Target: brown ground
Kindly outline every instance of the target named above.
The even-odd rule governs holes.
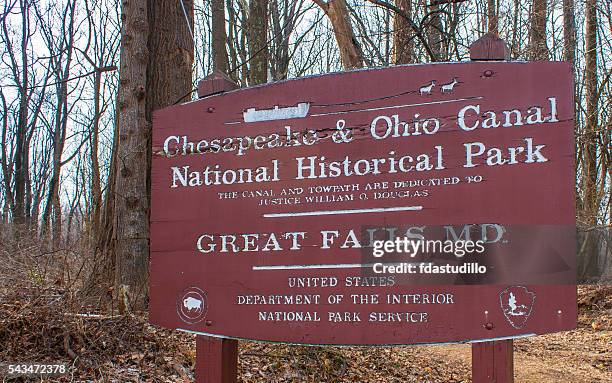
[[[70,374],[46,381],[145,382],[186,382],[193,380],[194,341],[192,336],[156,328],[147,324],[145,315],[116,318],[105,317],[87,318],[67,314],[66,303],[51,295],[38,295],[36,299],[3,296],[0,301],[0,364],[26,361],[37,362],[59,362],[71,365]],[[275,345],[243,342],[240,348],[240,382],[470,382],[470,345],[454,345],[382,348],[338,347],[323,348]],[[574,331],[515,340],[515,381],[529,383],[566,382],[577,383],[612,382],[612,286],[587,286],[579,288],[579,328]],[[41,381],[32,378],[8,381]]]

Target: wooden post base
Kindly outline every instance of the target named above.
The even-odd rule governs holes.
[[[513,340],[501,340],[497,341],[474,343],[472,345],[472,379],[473,383],[514,383],[513,369]]]
[[[196,383],[237,383],[238,340],[224,339],[197,335],[196,340],[196,364],[195,369]]]

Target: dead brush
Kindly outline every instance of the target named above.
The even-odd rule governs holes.
[[[0,270],[0,343],[6,346],[0,351],[2,361],[35,362],[66,362],[76,359],[77,355],[72,346],[83,339],[82,322],[65,319],[72,313],[78,313],[83,307],[78,297],[78,287],[80,283],[79,272],[73,273],[78,255],[71,249],[48,250],[42,241],[38,240],[35,233],[19,233],[19,240],[8,238],[7,230],[3,230],[0,257],[3,266]]]
[[[50,250],[34,235],[22,235],[18,241],[10,238],[12,234],[0,226],[0,260],[3,266],[0,270],[0,357],[1,364],[27,363],[64,364],[69,372],[65,375],[53,377],[52,381],[156,381],[159,376],[183,378],[189,377],[194,361],[189,345],[193,348],[193,336],[157,329],[149,325],[145,311],[126,316],[117,315],[112,305],[108,305],[108,287],[96,279],[94,289],[87,287],[92,285],[90,278],[96,271],[96,260],[92,253],[82,241],[61,249]]]

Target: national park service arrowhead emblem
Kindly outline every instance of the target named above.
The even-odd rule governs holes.
[[[525,286],[510,286],[502,291],[499,295],[500,304],[505,317],[512,327],[519,329],[524,327],[532,312],[536,296],[534,292],[529,291]]]

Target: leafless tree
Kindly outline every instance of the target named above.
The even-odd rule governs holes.
[[[226,30],[225,9],[225,5],[223,0],[211,0],[210,2],[212,25],[211,35],[212,41],[213,66],[215,70],[218,70],[225,74],[228,74],[228,58],[226,46],[227,36]]]
[[[114,192],[114,233],[116,240],[113,249],[115,253],[115,285],[122,311],[129,310],[131,305],[144,308],[146,298],[149,245],[148,240],[150,192],[149,172],[151,159],[150,134],[152,111],[175,103],[191,92],[192,86],[191,72],[193,65],[193,3],[188,0],[182,0],[180,8],[173,0],[123,2],[124,23],[122,33],[123,43],[120,68],[120,84],[118,100],[118,134]]]
[[[438,61],[468,60],[470,44],[487,32],[497,33],[508,43],[513,60],[568,60],[574,64],[576,119],[576,193],[579,227],[582,233],[601,233],[610,227],[610,142],[612,118],[612,14],[609,0],[535,0],[478,0],[444,3],[421,0],[250,0],[173,1],[63,0],[48,2],[36,0],[7,0],[0,4],[0,220],[20,236],[43,234],[52,238],[53,247],[60,250],[83,239],[84,253],[97,260],[87,269],[88,291],[102,294],[114,283],[139,306],[145,293],[148,243],[149,178],[151,113],[155,109],[193,98],[194,83],[216,69],[227,73],[240,87],[346,69]],[[597,275],[603,266],[600,234],[593,234],[592,241],[581,241],[580,270],[585,275]]]
[[[350,69],[361,68],[363,65],[363,58],[360,46],[353,29],[349,12],[346,0],[329,0],[326,2],[322,0],[313,0],[327,15],[333,28],[340,53],[340,58],[345,69]]]
[[[534,60],[546,60],[548,57],[548,50],[546,42],[546,26],[548,13],[547,10],[547,0],[534,0],[532,6],[529,36],[529,59]]]
[[[267,39],[269,14],[268,9],[268,0],[250,0],[249,3],[247,23],[247,32],[249,51],[250,68],[249,85],[254,85],[267,82],[268,76],[268,65],[269,61],[268,54],[268,46]]]

